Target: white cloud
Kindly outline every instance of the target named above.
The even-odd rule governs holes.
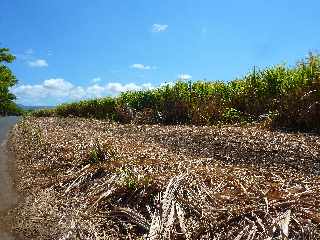
[[[163,24],[153,24],[152,27],[152,32],[163,32],[167,30],[168,26],[169,25]]]
[[[192,76],[187,74],[180,74],[179,76],[178,74],[178,79],[181,80],[188,80],[192,78]]]
[[[162,83],[161,82],[160,87],[169,86],[171,87],[175,85],[175,82],[169,81],[167,82]]]
[[[86,91],[86,95],[89,97],[101,97],[106,95],[106,88],[97,84],[94,84],[94,85],[87,87]]]
[[[28,65],[31,67],[48,67],[48,64],[46,60],[42,59],[35,59],[37,60],[29,61],[28,60]]]
[[[145,90],[149,89],[149,90],[154,88],[151,83],[145,83],[141,85],[142,89],[147,89]]]
[[[44,80],[41,84],[31,85],[22,85],[12,88],[12,92],[17,95],[17,97],[22,99],[37,100],[45,100],[48,98],[56,98],[61,99],[65,98],[69,96],[71,92],[75,94],[74,90],[75,88],[73,84],[60,78],[55,78],[57,79],[52,79]]]
[[[52,79],[46,80],[43,82],[43,86],[47,89],[55,90],[68,91],[73,88],[73,85],[69,82],[62,79],[56,78],[58,79]]]
[[[116,95],[122,92],[131,91],[142,90],[151,89],[153,88],[151,83],[147,83],[139,85],[134,83],[124,84],[116,82],[111,82],[107,84],[106,87],[107,92],[108,92],[113,95]]]
[[[33,85],[25,84],[12,88],[12,92],[17,96],[19,102],[23,104],[30,105],[45,105],[49,102],[61,103],[64,102],[76,101],[82,99],[94,98],[108,96],[114,96],[122,92],[136,90],[151,89],[152,85],[150,83],[138,84],[132,83],[124,84],[117,82],[111,82],[105,85],[100,85],[96,83],[88,86],[76,86],[70,82],[65,80],[61,78],[51,78],[53,79],[44,80],[42,83]]]
[[[153,67],[150,66],[138,63],[134,64],[133,64],[129,67],[142,70],[149,70]]]
[[[69,90],[67,99],[66,99],[67,101],[72,100],[72,101],[81,100],[81,99],[86,97],[87,94],[85,89],[83,87],[79,86],[77,86],[73,87],[73,88]]]

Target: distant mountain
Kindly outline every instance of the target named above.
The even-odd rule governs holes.
[[[26,106],[21,104],[17,104],[18,106],[24,110],[31,110],[46,109],[51,109],[55,107],[53,106]]]

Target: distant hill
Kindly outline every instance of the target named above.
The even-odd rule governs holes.
[[[46,109],[50,109],[55,107],[53,106],[27,106],[20,104],[17,105],[24,110],[28,111],[29,109],[29,111],[31,110]]]

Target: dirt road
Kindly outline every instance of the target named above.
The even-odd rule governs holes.
[[[9,225],[8,220],[6,217],[6,212],[16,203],[17,199],[13,186],[13,180],[10,175],[9,172],[10,161],[11,161],[10,155],[7,150],[7,139],[8,133],[11,127],[17,122],[18,118],[16,117],[0,117],[0,240],[11,240],[16,238],[11,236],[7,233],[8,225]]]

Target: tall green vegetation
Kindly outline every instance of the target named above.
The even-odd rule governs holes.
[[[53,110],[36,112],[35,115],[42,116],[47,115],[88,117],[105,118],[122,122],[155,123],[173,124],[177,123],[190,124],[206,124],[252,122],[267,118],[271,119],[274,126],[300,129],[305,130],[320,130],[320,56],[310,54],[307,58],[290,68],[285,65],[277,65],[264,69],[255,68],[241,79],[237,79],[230,82],[208,81],[187,82],[179,81],[173,85],[169,85],[150,90],[125,92],[115,98],[106,98],[82,101],[77,103],[65,104],[59,106]]]
[[[14,102],[15,98],[15,96],[11,93],[10,92],[10,87],[12,87],[17,83],[17,79],[16,78],[12,72],[5,63],[11,63],[15,60],[15,56],[12,55],[7,48],[0,48],[0,115],[15,114],[19,113],[20,111]]]

